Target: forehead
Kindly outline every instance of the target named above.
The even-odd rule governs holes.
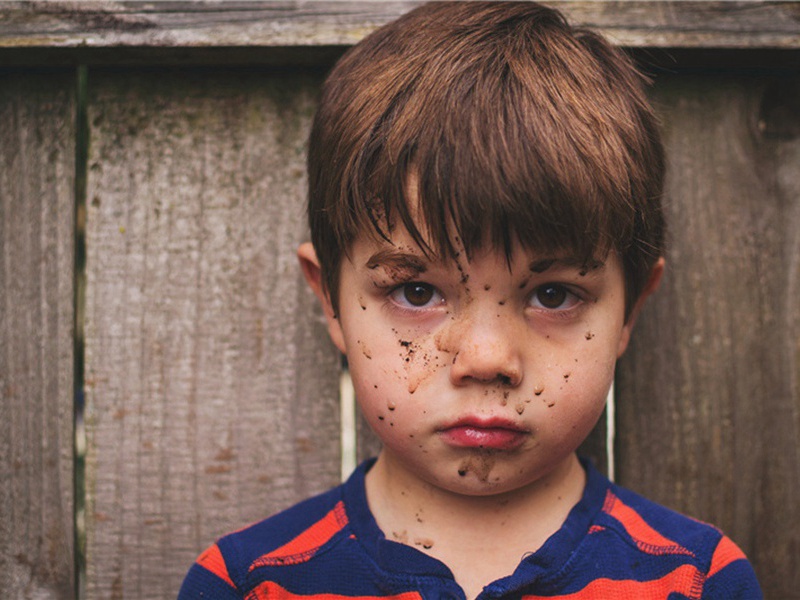
[[[603,267],[611,252],[598,253],[587,259],[574,252],[557,248],[537,249],[526,248],[515,240],[509,250],[496,244],[487,243],[471,253],[466,251],[457,236],[453,236],[452,243],[455,252],[451,255],[418,244],[403,226],[395,227],[388,240],[371,236],[360,236],[352,246],[350,256],[351,261],[356,268],[365,268],[371,270],[382,268],[408,276],[420,275],[432,269],[457,269],[461,272],[475,262],[492,262],[499,269],[510,271],[521,269],[537,274],[556,269],[573,269],[585,274]]]

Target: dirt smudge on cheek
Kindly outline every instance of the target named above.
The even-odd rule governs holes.
[[[357,343],[363,355],[368,359],[372,359],[372,355],[371,351],[362,340],[358,339]]]
[[[431,335],[424,335],[420,341],[399,338],[398,342],[401,348],[400,356],[403,364],[409,394],[414,394],[421,384],[433,376],[437,370],[446,367],[447,363],[436,350],[429,348],[431,344]]]
[[[521,415],[524,413],[525,409],[525,403],[521,401],[516,403],[515,409],[518,414]]]
[[[534,388],[534,393],[536,396],[540,396],[544,391],[544,385],[540,384],[537,384]]]
[[[415,546],[420,546],[425,549],[429,549],[433,547],[434,543],[430,538],[415,538],[414,543]]]

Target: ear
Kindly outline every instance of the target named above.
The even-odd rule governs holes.
[[[320,302],[326,319],[329,335],[334,344],[342,353],[346,353],[343,333],[340,321],[335,312],[328,292],[324,284],[319,260],[311,243],[307,242],[299,246],[297,254],[304,277]]]
[[[633,307],[623,328],[619,343],[617,357],[618,358],[624,353],[628,345],[633,328],[638,317],[647,298],[655,292],[660,285],[663,276],[665,265],[664,257],[660,257],[652,268],[646,284]]]

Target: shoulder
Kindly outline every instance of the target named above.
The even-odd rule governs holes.
[[[342,485],[322,494],[301,502],[264,520],[222,537],[200,555],[185,579],[179,599],[198,597],[184,592],[188,589],[218,590],[213,597],[238,598],[248,591],[248,575],[257,567],[295,564],[309,560],[319,549],[327,544],[346,527],[348,521],[344,506]],[[233,595],[222,596],[222,590]]]
[[[716,527],[689,517],[663,506],[627,489],[608,483],[602,507],[589,534],[605,534],[597,537],[607,549],[616,547],[638,566],[639,572],[631,576],[638,580],[658,580],[673,591],[680,591],[691,598],[761,598],[761,593],[753,569],[742,550]]]

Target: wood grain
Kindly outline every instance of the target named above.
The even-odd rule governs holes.
[[[662,289],[643,313],[631,346],[618,371],[618,470],[621,482],[663,503],[721,527],[752,557],[767,598],[792,598],[800,587],[800,514],[796,509],[800,490],[800,224],[800,76],[777,77],[710,73],[700,76],[683,75],[658,80],[656,98],[663,111],[670,162],[667,202],[671,233],[667,275]]]
[[[173,598],[187,569],[200,551],[223,534],[261,518],[338,483],[340,463],[337,393],[338,361],[295,259],[296,246],[305,238],[305,141],[319,81],[314,77],[250,71],[92,71],[89,80],[91,142],[88,189],[86,349],[87,405],[87,590],[89,598]]]
[[[0,589],[4,598],[39,599],[71,598],[74,590],[73,505],[73,257],[75,142],[75,78],[70,72],[0,70],[0,267],[0,468]]]
[[[347,45],[355,43],[370,31],[421,3],[417,1],[366,1],[242,2],[226,0],[188,2],[184,1],[165,2],[86,0],[51,0],[47,2],[0,2],[0,48],[109,48],[142,47],[176,48],[209,47],[254,47]],[[596,28],[624,46],[673,47],[800,48],[800,3],[752,0],[722,1],[693,1],[627,0],[593,1],[557,0],[546,3],[565,11],[574,23]]]

